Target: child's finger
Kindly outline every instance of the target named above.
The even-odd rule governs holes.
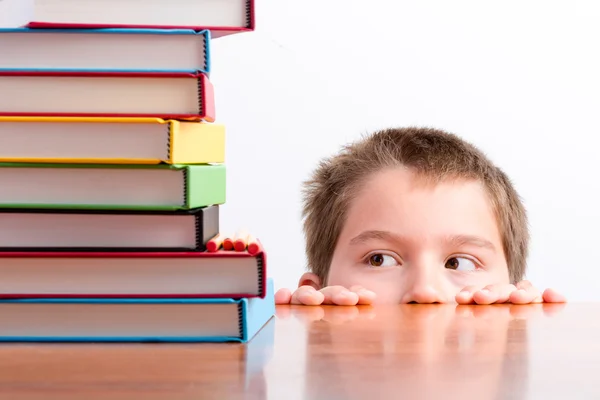
[[[319,290],[324,296],[323,304],[332,305],[357,305],[359,300],[359,295],[341,286],[329,286]]]
[[[479,287],[475,286],[468,286],[464,288],[455,296],[455,300],[458,304],[463,305],[473,304],[473,293],[479,289]]]
[[[358,286],[352,286],[349,290],[357,294],[359,298],[357,304],[362,305],[370,305],[374,302],[376,295],[375,293],[361,286],[356,285]]]
[[[286,288],[282,288],[275,293],[275,304],[290,304],[292,294],[290,290]]]
[[[319,305],[323,303],[325,296],[313,287],[308,285],[304,285],[299,287],[292,295],[291,300],[291,304],[298,305]]]
[[[543,301],[541,293],[531,286],[529,289],[517,289],[516,291],[512,292],[509,299],[510,303],[515,304],[523,304],[540,303]]]
[[[511,293],[517,289],[514,285],[510,284],[492,284],[494,285],[489,285],[473,293],[473,299],[476,304],[485,305],[497,303],[506,303],[509,299]]]
[[[567,301],[565,296],[552,289],[548,288],[543,292],[542,297],[544,302],[549,303],[564,303]]]
[[[495,303],[499,298],[499,293],[497,289],[490,289],[489,287],[485,287],[473,293],[473,303],[480,305],[487,305]]]

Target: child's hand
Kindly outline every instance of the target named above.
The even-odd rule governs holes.
[[[484,305],[498,303],[527,304],[536,303],[563,303],[567,301],[564,296],[552,289],[546,289],[543,293],[537,290],[529,281],[525,280],[514,285],[510,284],[503,284],[489,285],[482,288],[470,286],[464,288],[461,292],[457,294],[455,299],[458,304],[479,304]]]
[[[519,282],[516,286],[511,284],[499,284],[480,287],[468,286],[456,295],[455,299],[458,304],[476,304],[485,305],[497,303],[528,304],[535,303],[566,303],[566,297],[552,289],[547,289],[542,293],[527,280]],[[355,286],[348,289],[341,286],[331,286],[318,290],[310,285],[301,286],[292,293],[289,289],[280,289],[275,295],[275,304],[312,305],[349,305],[372,304],[375,299],[375,293],[359,286]]]
[[[341,286],[329,286],[322,289],[318,290],[310,285],[301,286],[292,293],[287,289],[280,289],[275,295],[275,304],[307,305],[363,305],[372,304],[375,298],[375,293],[359,286],[355,286],[348,289]]]

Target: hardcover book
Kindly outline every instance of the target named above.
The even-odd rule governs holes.
[[[34,298],[63,297],[110,298],[115,297],[138,298],[241,298],[266,297],[267,257],[262,247],[258,253],[252,255],[246,251],[188,252],[109,252],[105,251],[73,252],[0,252],[0,298]]]
[[[23,24],[27,23],[30,27],[47,28],[81,28],[133,26],[151,28],[187,28],[197,30],[210,29],[214,38],[239,32],[251,31],[255,29],[254,0],[197,0],[193,1],[185,0],[148,0],[141,2],[137,0],[19,0],[30,4],[27,16],[20,19]]]
[[[0,299],[0,317],[3,322],[0,326],[0,341],[11,342],[211,342],[249,342],[274,315],[275,311],[273,283],[269,278],[267,286],[267,295],[263,298],[217,298],[195,299],[184,298],[172,299],[157,298],[147,299],[116,298],[108,299],[80,298],[6,299]]]
[[[46,164],[24,163],[0,163],[0,208],[58,209],[159,210],[180,210],[224,204],[226,200],[226,170],[224,164],[188,165],[169,165],[165,164],[147,165],[119,164]]]
[[[214,123],[215,117],[213,87],[207,76],[201,73],[196,74],[176,73],[57,72],[39,71],[0,71],[0,116],[47,116],[150,117],[168,119],[202,120]]]
[[[128,72],[177,72],[192,73],[201,72],[208,75],[210,71],[210,31],[204,30],[199,32],[181,29],[138,29],[126,28],[104,29],[50,29],[6,28],[0,30],[0,48],[2,52],[0,59],[0,70],[15,71],[27,70],[48,71]]]
[[[167,211],[133,210],[86,210],[64,209],[45,210],[35,209],[12,209],[0,208],[0,251],[41,251],[45,252],[64,251],[206,251],[206,242],[219,233],[219,206],[209,206],[189,210]]]
[[[0,162],[123,164],[194,164],[223,163],[225,159],[225,125],[195,121],[166,120],[155,118],[127,118],[43,117],[0,117]]]

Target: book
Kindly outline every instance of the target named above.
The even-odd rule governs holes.
[[[9,342],[208,342],[249,342],[274,315],[275,307],[272,279],[268,279],[266,296],[262,298],[214,298],[198,299],[180,298],[174,299],[156,298],[142,299],[120,298],[103,299],[91,298],[64,298],[0,299],[0,317],[3,322],[0,326],[0,341]]]
[[[2,52],[0,59],[0,70],[76,71],[107,72],[165,72],[210,73],[210,31],[206,30],[198,32],[192,30],[174,29],[170,30],[117,28],[113,29],[51,29],[5,28],[0,30],[0,48]]]
[[[126,297],[131,298],[185,297],[196,298],[241,298],[266,297],[267,258],[263,248],[257,254],[251,255],[247,252],[220,251],[216,252],[115,252],[100,251],[78,252],[0,252],[0,297],[5,298],[83,297],[96,298]]]
[[[185,0],[149,0],[141,2],[137,0],[20,0],[31,4],[26,18],[28,26],[40,28],[80,28],[136,26],[150,28],[188,28],[196,30],[210,29],[214,38],[239,32],[253,31],[255,27],[254,0],[197,0],[193,1]]]
[[[131,117],[151,117],[169,119],[202,120],[211,122],[215,120],[213,87],[206,74],[168,73],[114,73],[26,71],[0,71],[0,116],[91,116],[108,117],[112,116]]]
[[[47,117],[0,117],[0,162],[133,164],[188,164],[225,163],[225,125],[195,121],[166,120],[157,118]]]
[[[219,232],[219,206],[210,206],[189,210],[167,211],[133,210],[85,210],[63,209],[48,210],[38,209],[0,209],[0,251],[181,251],[205,251],[207,242]]]
[[[47,164],[25,163],[0,163],[0,208],[79,209],[139,209],[168,210],[187,209],[224,204],[226,199],[226,170],[224,164],[188,165],[170,165],[164,164],[146,165],[124,164]]]

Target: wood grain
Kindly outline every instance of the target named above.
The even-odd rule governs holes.
[[[600,365],[600,304],[516,305],[489,306],[411,305],[364,307],[320,307],[278,306],[277,315],[250,344],[0,344],[0,399],[167,399],[325,399],[329,400],[344,399],[596,399],[600,398],[600,384],[597,377]]]

